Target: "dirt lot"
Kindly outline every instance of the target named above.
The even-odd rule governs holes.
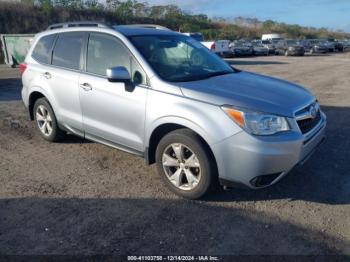
[[[278,184],[268,189],[256,191],[237,189],[226,192],[220,192],[201,201],[186,201],[175,196],[164,187],[154,168],[145,166],[143,159],[94,143],[70,136],[60,144],[50,144],[41,139],[30,122],[20,100],[20,82],[16,71],[0,66],[0,253],[11,254],[219,254],[350,254],[350,53],[320,56],[294,57],[262,57],[230,60],[232,64],[238,68],[283,78],[300,83],[310,88],[318,97],[329,119],[328,138],[306,165],[294,171]]]

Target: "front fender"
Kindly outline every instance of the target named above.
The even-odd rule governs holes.
[[[198,134],[210,145],[217,143],[241,131],[241,129],[229,118],[219,106],[181,96],[158,92],[151,90],[148,95],[145,132],[145,148],[149,145],[151,135],[156,128],[165,124],[175,124],[183,126],[192,130]]]
[[[174,124],[183,126],[195,132],[203,138],[209,145],[213,143],[214,140],[212,136],[201,127],[189,119],[183,118],[184,117],[170,116],[166,116],[157,119],[151,124],[146,132],[145,137],[146,137],[145,142],[146,147],[148,147],[150,142],[150,138],[153,132],[159,127],[166,124]]]

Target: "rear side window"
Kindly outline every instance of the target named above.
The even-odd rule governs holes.
[[[79,70],[80,68],[80,62],[81,52],[84,40],[85,34],[81,32],[71,32],[69,33],[65,33],[59,34],[53,53],[52,64],[58,66],[70,69],[74,69]]]
[[[50,64],[51,60],[51,52],[52,46],[56,37],[56,34],[52,34],[54,35],[50,35],[44,36],[39,40],[34,49],[32,53],[32,57],[37,61],[41,63],[48,64]]]

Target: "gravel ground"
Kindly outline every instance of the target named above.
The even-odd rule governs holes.
[[[148,167],[141,158],[69,135],[62,143],[50,144],[41,139],[34,129],[20,100],[20,81],[16,70],[0,65],[0,253],[5,254],[170,254],[251,254],[280,254],[291,255],[350,254],[350,74],[350,53],[329,55],[298,57],[261,57],[229,60],[233,65],[241,69],[278,77],[300,83],[310,88],[317,96],[329,119],[327,140],[304,166],[291,172],[286,178],[276,185],[267,189],[255,191],[240,189],[219,192],[201,201],[189,201],[176,197],[165,188],[157,174],[154,166]]]

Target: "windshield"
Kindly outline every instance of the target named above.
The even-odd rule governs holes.
[[[206,47],[190,37],[178,35],[148,35],[146,36],[130,36],[130,40],[140,52],[159,76],[166,81],[173,82],[181,82],[194,81],[209,78],[215,76],[233,73],[236,72],[235,70],[217,56],[209,51]]]

